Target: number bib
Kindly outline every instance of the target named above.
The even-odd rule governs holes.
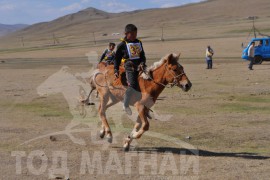
[[[130,61],[131,60],[140,59],[140,55],[142,51],[142,47],[140,42],[136,43],[127,43],[127,47]]]
[[[107,59],[111,59],[113,56],[113,51],[108,50],[107,54],[106,52],[106,57]]]

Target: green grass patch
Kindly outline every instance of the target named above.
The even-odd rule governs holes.
[[[167,105],[169,106],[161,105],[163,106],[157,105],[159,106],[155,106],[155,110],[159,112],[161,114],[165,114],[165,115],[167,114],[172,115],[170,114],[177,115],[192,115],[196,114],[197,115],[205,114],[207,113],[202,110],[198,109],[194,107],[181,106],[177,105],[175,106]]]
[[[252,125],[256,125],[260,124],[265,125],[270,124],[270,120],[264,120],[260,121],[255,121],[247,122]]]
[[[60,97],[59,94],[58,94],[47,97],[40,97],[36,98],[29,102],[26,102],[16,103],[13,105],[15,109],[34,113],[42,117],[64,117],[65,119],[69,118],[68,119],[72,118],[72,114],[71,116],[69,108],[66,103],[66,102],[61,95]]]
[[[70,118],[72,117],[68,109],[62,109],[52,104],[49,104],[37,102],[32,102],[28,104],[21,103],[17,104],[14,105],[14,108],[19,109],[26,111],[35,113],[42,117],[63,117],[71,119]]]
[[[269,148],[254,147],[250,147],[252,148],[242,148],[241,151],[244,152],[248,153],[261,154],[269,154]]]
[[[245,104],[239,103],[232,103],[228,104],[224,104],[219,107],[220,111],[228,112],[245,113],[259,113],[270,114],[270,106],[257,106]]]
[[[232,98],[228,98],[234,101],[232,102],[227,103],[219,106],[219,111],[224,112],[229,112],[248,113],[259,113],[270,114],[270,99],[269,97],[249,96],[238,96],[234,97],[234,95]]]
[[[255,97],[250,96],[248,97],[241,97],[237,99],[238,101],[243,102],[258,103],[270,103],[270,98]]]
[[[0,145],[1,152],[2,151],[4,151],[9,152],[13,150],[17,145],[10,143],[1,142]]]

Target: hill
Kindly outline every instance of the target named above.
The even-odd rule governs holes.
[[[29,25],[23,24],[18,24],[12,25],[0,24],[0,36],[3,36],[9,33],[11,33],[22,29],[28,26]]]
[[[134,23],[140,28],[140,37],[147,41],[152,41],[160,39],[162,25],[164,28],[164,35],[167,40],[175,40],[201,38],[212,38],[232,36],[240,37],[239,35],[243,36],[247,34],[252,23],[246,17],[253,16],[259,16],[257,23],[264,32],[269,32],[269,22],[270,18],[269,13],[270,5],[269,0],[245,0],[245,2],[238,0],[209,0],[209,1],[177,7],[157,9],[153,9],[139,10],[130,12],[114,13],[109,13],[93,8],[89,8],[57,19],[50,22],[46,22],[35,24],[17,32],[11,34],[1,39],[5,44],[5,48],[16,47],[22,46],[18,41],[18,37],[24,37],[27,46],[36,46],[51,45],[56,37],[61,44],[71,44],[75,45],[92,42],[93,40],[93,32],[95,32],[96,40],[101,43],[120,38],[110,35],[115,32],[122,33],[124,26],[128,23]],[[109,36],[103,38],[102,34],[108,34]],[[3,43],[0,43],[0,47],[3,47]]]

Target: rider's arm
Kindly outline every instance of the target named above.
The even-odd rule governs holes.
[[[105,57],[107,52],[107,48],[102,55],[99,62],[100,64]]]
[[[143,64],[147,63],[146,62],[146,59],[144,49],[142,43],[141,44],[142,50],[140,56],[142,58],[140,58]]]
[[[119,71],[119,67],[121,63],[121,61],[124,55],[125,47],[125,43],[123,42],[119,44],[117,48],[114,60],[114,67],[115,71]]]
[[[115,58],[115,52],[113,52],[112,55],[112,60],[116,59]]]

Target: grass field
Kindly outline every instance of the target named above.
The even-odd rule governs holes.
[[[259,66],[255,66],[255,71],[247,71],[247,64],[239,59],[216,59],[213,70],[209,71],[205,69],[204,61],[200,59],[183,57],[182,63],[193,84],[192,90],[186,94],[177,88],[165,89],[153,110],[158,114],[153,114],[158,120],[150,120],[150,132],[137,141],[133,145],[134,150],[126,154],[132,154],[136,152],[147,153],[149,151],[158,152],[158,162],[162,161],[164,152],[168,151],[173,152],[174,158],[182,157],[179,146],[171,142],[155,137],[155,133],[168,136],[190,144],[199,150],[199,158],[200,166],[198,176],[202,179],[266,179],[269,175],[269,126],[269,82],[269,63],[266,62]],[[65,134],[54,135],[57,141],[51,141],[48,135],[20,146],[20,144],[38,136],[63,131],[73,117],[63,95],[59,94],[43,97],[38,96],[36,89],[43,81],[56,72],[64,65],[68,65],[72,73],[87,72],[90,67],[86,58],[80,57],[76,64],[76,58],[36,59],[9,59],[1,65],[1,147],[1,162],[7,164],[1,167],[1,177],[11,179],[22,177],[26,179],[37,177],[41,179],[48,179],[48,171],[38,176],[33,176],[25,166],[20,176],[15,174],[15,157],[10,156],[12,151],[23,151],[27,154],[34,150],[41,149],[51,160],[53,151],[68,151],[68,165],[71,179],[83,179],[89,176],[80,174],[80,159],[81,151],[86,150],[90,152],[100,151],[106,161],[109,157],[108,152],[116,150],[122,161],[125,153],[121,151],[122,139],[129,133],[133,123],[121,110],[120,104],[112,108],[107,114],[115,136],[114,143],[107,149],[103,147],[107,142],[98,140],[101,144],[94,144],[90,138],[93,131],[79,132],[73,134],[77,137],[83,138],[87,144],[82,146],[75,144]],[[100,126],[95,107],[88,107],[86,117],[77,128],[87,128],[86,123],[93,125]],[[147,173],[142,175],[130,173],[124,177],[146,178]],[[169,171],[164,175],[157,173],[154,177],[177,177]],[[163,121],[162,116],[173,115],[168,121]],[[195,174],[190,170],[184,176],[189,178]],[[120,178],[119,173],[113,170],[111,176]],[[107,174],[97,175],[96,178],[107,179]],[[132,172],[137,172],[139,167],[135,165]],[[134,163],[140,163],[139,159],[135,157]],[[34,161],[34,165],[38,167],[39,161]],[[92,98],[98,105],[98,98]],[[23,158],[21,162],[26,163],[27,158]],[[193,157],[192,153],[185,157]],[[149,65],[155,60],[149,60]],[[187,136],[192,138],[186,140]]]

